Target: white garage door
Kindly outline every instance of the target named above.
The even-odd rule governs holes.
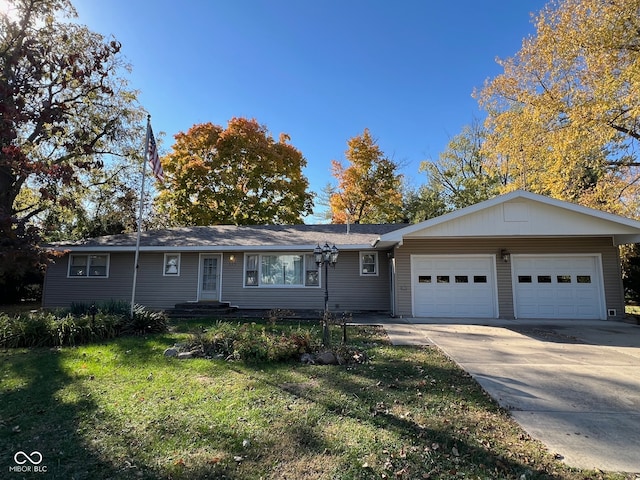
[[[412,279],[413,315],[417,317],[464,317],[493,318],[497,317],[494,256],[437,256],[415,255],[412,258]]]
[[[593,255],[557,256],[545,256],[535,255],[527,256],[513,255],[512,261],[515,309],[516,318],[601,319],[605,318],[602,279],[599,256]]]

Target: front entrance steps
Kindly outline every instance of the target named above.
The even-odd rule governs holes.
[[[237,307],[231,307],[229,303],[225,302],[211,301],[204,301],[202,302],[189,302],[179,303],[174,306],[174,308],[167,310],[165,312],[169,318],[182,318],[187,319],[196,318],[227,317],[237,311]]]

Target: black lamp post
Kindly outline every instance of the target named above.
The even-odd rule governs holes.
[[[323,264],[325,268],[324,275],[325,290],[324,299],[323,331],[323,342],[326,347],[329,343],[328,316],[329,311],[328,302],[329,298],[328,291],[328,267],[330,264],[333,268],[337,262],[339,252],[335,245],[330,248],[327,242],[322,248],[318,244],[314,250],[314,258],[318,268]]]

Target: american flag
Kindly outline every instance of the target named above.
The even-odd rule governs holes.
[[[150,122],[148,122],[148,133],[147,131],[148,145],[147,152],[149,161],[152,167],[154,175],[159,182],[164,182],[164,175],[157,149],[156,141],[155,140]]]

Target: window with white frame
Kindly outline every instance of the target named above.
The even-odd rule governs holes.
[[[378,275],[378,252],[360,252],[360,275],[365,276],[374,275]]]
[[[109,254],[71,254],[69,257],[69,264],[68,277],[108,277],[109,263]]]
[[[164,253],[163,272],[163,276],[180,276],[181,253]]]
[[[290,287],[319,286],[319,278],[318,269],[311,254],[279,253],[270,253],[266,254],[245,254],[244,285],[248,287]]]

